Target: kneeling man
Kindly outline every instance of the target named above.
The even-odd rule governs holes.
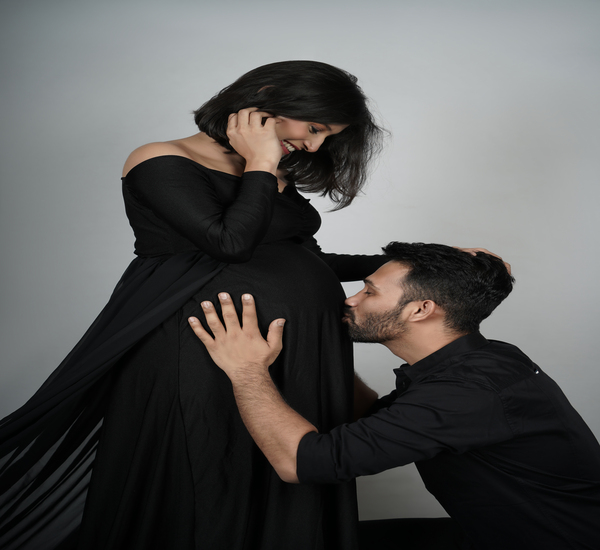
[[[206,346],[216,364],[229,376],[242,419],[259,447],[283,480],[293,483],[333,483],[415,462],[425,485],[453,519],[459,523],[476,549],[600,549],[600,446],[583,419],[575,411],[555,382],[515,346],[482,337],[478,326],[512,290],[513,279],[500,259],[484,253],[471,254],[444,245],[391,243],[383,250],[389,261],[367,279],[362,291],[347,299],[344,320],[354,341],[382,343],[407,363],[396,370],[396,389],[382,399],[359,381],[357,385],[357,401],[370,405],[363,418],[323,434],[285,403],[267,371],[282,348],[283,319],[272,321],[266,340],[260,335],[252,296],[243,295],[242,328],[229,295],[219,295],[225,328],[210,301],[202,304],[213,338],[194,317],[189,320],[192,328]]]

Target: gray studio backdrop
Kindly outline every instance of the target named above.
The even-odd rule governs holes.
[[[314,197],[313,202],[324,215],[319,239],[325,251],[375,253],[390,240],[438,242],[463,246],[484,246],[511,261],[518,282],[514,293],[482,327],[485,335],[517,344],[555,378],[595,432],[600,437],[600,372],[594,348],[598,332],[599,228],[600,2],[580,0],[405,1],[307,0],[301,2],[115,1],[3,0],[0,4],[1,81],[0,208],[1,343],[0,406],[2,417],[23,403],[68,352],[100,310],[132,256],[132,235],[121,204],[119,177],[127,153],[143,143],[179,138],[196,132],[189,112],[245,71],[264,63],[288,59],[318,59],[354,72],[392,136],[364,194],[348,209],[330,214],[328,201]],[[412,466],[359,480],[361,518],[445,515],[426,491]],[[382,394],[390,391],[399,361],[381,346],[356,346],[357,371]],[[355,292],[361,285],[351,284],[346,291]]]

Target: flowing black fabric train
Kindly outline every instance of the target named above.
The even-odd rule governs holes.
[[[224,265],[202,254],[189,252],[165,258],[139,258],[133,261],[118,284],[108,304],[77,345],[27,404],[3,420],[0,427],[2,466],[0,473],[0,491],[2,495],[0,547],[7,548],[50,548],[76,526],[80,520],[90,476],[110,382],[106,375],[123,354],[167,317],[177,311],[198,289],[215,275]]]
[[[9,549],[58,548],[102,549],[199,548],[258,549],[355,548],[356,511],[353,485],[298,487],[281,483],[242,427],[227,378],[216,368],[187,325],[187,316],[201,313],[199,303],[226,289],[237,299],[243,291],[256,294],[262,328],[274,317],[286,317],[286,348],[272,372],[288,401],[325,431],[348,418],[351,409],[352,373],[351,345],[339,324],[343,295],[338,280],[362,279],[383,263],[381,257],[322,254],[312,236],[321,224],[317,212],[291,187],[278,194],[274,176],[260,172],[248,173],[242,178],[207,169],[184,157],[165,156],[140,163],[123,180],[127,214],[136,236],[136,259],[126,271],[107,306],[77,346],[30,401],[0,424],[0,547]]]

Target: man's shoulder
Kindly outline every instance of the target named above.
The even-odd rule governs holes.
[[[495,391],[501,391],[536,374],[540,370],[534,362],[516,346],[505,342],[489,339],[486,345],[477,349],[466,350],[448,359],[441,369],[427,377],[427,381],[442,381],[459,380],[487,387]]]

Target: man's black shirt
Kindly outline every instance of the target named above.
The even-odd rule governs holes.
[[[481,334],[475,333],[460,338],[415,364],[396,369],[396,390],[377,402],[371,415],[354,423],[337,427],[329,434],[308,433],[301,441],[298,449],[297,472],[301,483],[324,483],[341,481],[415,462],[427,489],[436,497],[451,517],[458,521],[478,549],[600,549],[600,446],[584,421],[570,404],[558,386],[516,347],[502,342],[486,340]]]

